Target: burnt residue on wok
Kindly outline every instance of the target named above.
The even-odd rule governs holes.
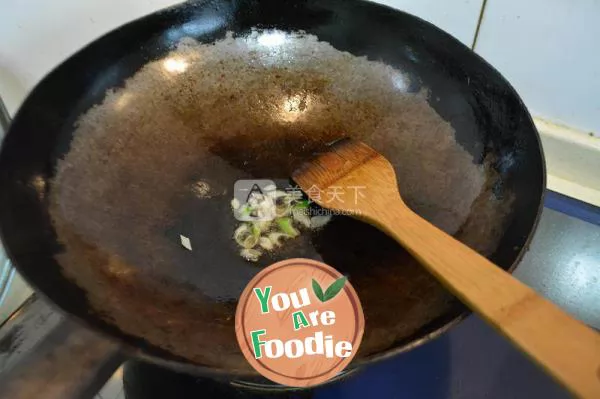
[[[288,257],[308,257],[324,261],[349,276],[360,297],[366,315],[366,331],[358,359],[377,353],[408,337],[455,305],[453,298],[396,243],[372,227],[346,217],[336,216],[324,229],[299,238],[282,251],[260,259],[259,266],[242,261],[231,235],[236,224],[229,209],[234,183],[237,179],[286,178],[298,165],[336,139],[347,135],[366,141],[391,160],[396,169],[400,189],[407,204],[419,214],[486,255],[492,253],[502,235],[511,204],[511,194],[506,191],[501,201],[491,192],[498,178],[481,154],[470,153],[457,144],[454,129],[429,106],[427,90],[389,66],[336,50],[313,36],[272,31],[254,32],[250,35],[205,45],[186,39],[169,56],[148,64],[120,88],[108,93],[103,103],[92,108],[78,120],[70,150],[59,163],[51,188],[51,215],[64,250],[57,258],[67,276],[86,289],[91,306],[104,318],[125,332],[195,363],[233,370],[250,371],[235,341],[234,318],[236,300],[247,282],[263,266]],[[185,250],[171,235],[185,225],[194,250]],[[200,199],[193,191],[199,182],[209,190]]]

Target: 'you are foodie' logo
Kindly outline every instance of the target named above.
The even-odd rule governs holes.
[[[361,305],[357,295],[347,278],[326,264],[307,259],[289,259],[275,264],[261,271],[248,285],[241,296],[236,313],[236,335],[244,356],[257,371],[270,380],[285,385],[299,387],[313,386],[326,382],[344,369],[356,354],[364,333],[364,318]]]

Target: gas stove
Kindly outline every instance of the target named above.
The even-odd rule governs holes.
[[[473,315],[441,337],[397,357],[366,367],[340,382],[312,390],[274,395],[254,391],[251,386],[193,378],[138,362],[128,362],[116,372],[111,372],[125,359],[116,352],[96,369],[92,380],[78,381],[77,371],[84,365],[73,365],[74,369],[55,370],[57,384],[78,385],[76,397],[95,397],[99,399],[144,398],[160,397],[255,398],[269,397],[331,399],[346,399],[370,397],[385,398],[471,399],[484,397],[493,399],[542,397],[548,399],[570,398],[569,394],[533,363],[479,318]],[[538,230],[526,254],[515,273],[518,278],[587,324],[600,330],[600,292],[597,288],[600,281],[600,208],[548,191]],[[49,344],[65,338],[69,332],[68,321],[36,296],[27,300],[0,328],[0,380],[3,387],[9,377],[33,356],[44,356]],[[44,391],[45,387],[35,387],[36,380],[25,382],[35,392]],[[110,351],[114,349],[100,347],[94,349]]]

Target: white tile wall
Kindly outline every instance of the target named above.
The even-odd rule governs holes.
[[[404,11],[426,20],[434,24],[452,35],[470,47],[472,45],[483,0],[373,0],[376,2],[390,6]]]
[[[26,93],[50,70],[68,56],[94,39],[124,23],[164,7],[181,2],[179,0],[54,0],[50,3],[46,0],[7,0],[0,5],[0,35],[2,42],[0,49],[0,90],[9,110],[13,112],[22,101]],[[379,2],[411,13],[436,24],[470,46],[473,39],[482,0],[380,0]]]
[[[14,111],[22,101],[26,93],[49,71],[67,57],[94,39],[127,22],[157,10],[180,2],[180,0],[83,0],[5,0],[0,6],[0,36],[2,40],[0,47],[0,91],[10,112]]]
[[[534,114],[586,131],[600,133],[600,51],[595,39],[600,38],[600,24],[595,22],[600,14],[600,1],[596,0],[488,0],[476,50],[498,68],[517,88]],[[14,112],[26,94],[44,74],[70,54],[100,35],[128,21],[180,1],[176,0],[53,0],[6,0],[0,6],[0,36],[3,40],[0,49],[0,90],[10,112]],[[380,3],[412,13],[437,25],[470,46],[473,41],[483,0],[374,0]]]
[[[600,138],[600,0],[488,0],[475,50],[501,71],[521,95],[532,113],[583,131],[584,133],[595,132]]]

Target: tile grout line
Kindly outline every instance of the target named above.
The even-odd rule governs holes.
[[[477,23],[476,29],[471,48],[474,52],[476,46],[480,31],[486,7],[487,7],[487,1],[489,0],[482,0],[482,5]]]

